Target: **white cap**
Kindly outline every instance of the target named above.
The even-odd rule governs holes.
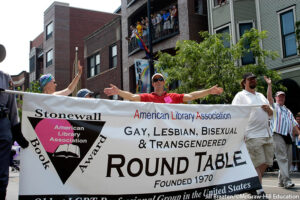
[[[160,73],[155,73],[152,77],[152,82],[153,80],[156,76],[159,76],[163,78],[165,77]]]

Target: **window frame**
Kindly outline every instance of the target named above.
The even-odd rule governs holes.
[[[30,56],[29,63],[29,73],[35,72],[36,64],[35,55],[31,57]]]
[[[52,20],[51,22],[46,25],[46,40],[50,39],[53,35],[54,29],[54,25]],[[48,32],[48,28],[51,24],[52,26],[52,30],[49,34]]]
[[[109,55],[110,57],[110,63],[109,68],[113,68],[117,67],[118,63],[118,46],[115,42],[115,44],[111,45],[109,49],[110,51]],[[116,47],[116,55],[113,55],[113,48]],[[114,64],[114,59],[116,59],[115,63]]]
[[[225,24],[214,29],[214,34],[218,34],[217,31],[224,29],[228,27],[229,31],[229,35],[232,36],[231,23],[226,23],[228,24]],[[229,48],[230,46],[231,48],[232,42],[231,38],[229,42],[230,44]]]
[[[101,71],[100,64],[101,66],[101,57],[100,52],[98,52],[92,55],[87,58],[87,69],[88,71],[87,76],[88,76],[87,78],[93,77],[99,74]],[[99,57],[99,63],[97,63],[97,57]],[[93,58],[93,66],[91,65],[91,61]],[[93,69],[94,74],[92,76],[91,71]]]
[[[238,21],[237,24],[237,32],[238,40],[240,40],[241,36],[240,29],[240,25],[243,24],[252,24],[252,28],[255,28],[255,24],[254,20],[244,20],[242,21]],[[241,66],[251,64],[256,64],[257,62],[256,58],[253,56],[254,60],[254,62],[252,63],[243,64],[242,56],[240,59],[240,64]]]
[[[54,53],[53,49],[49,49],[51,50],[47,51],[46,56],[46,67],[48,67],[52,65],[53,63],[54,57]],[[49,53],[52,52],[52,59],[49,61],[48,62]]]
[[[207,1],[205,4],[204,0],[201,0],[200,1],[202,1],[202,13],[199,12],[199,3],[198,5],[199,1],[200,0],[194,0],[194,13],[198,15],[207,16],[208,12],[207,14],[208,10],[207,12]],[[205,10],[206,12],[206,13],[204,12]]]
[[[279,33],[281,53],[281,57],[284,59],[299,55],[298,54],[298,45],[297,38],[296,41],[296,53],[292,55],[287,56],[286,53],[285,48],[286,50],[285,45],[283,32],[281,20],[281,16],[289,12],[293,12],[294,27],[294,31],[293,34],[295,35],[295,39],[296,37],[296,29],[295,25],[296,19],[296,15],[295,10],[296,12],[295,5],[292,6],[284,9],[283,9],[277,12],[279,28]],[[290,34],[289,34],[287,35],[292,35]]]

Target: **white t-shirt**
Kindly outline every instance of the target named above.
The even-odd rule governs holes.
[[[272,136],[272,134],[269,127],[268,119],[269,117],[267,113],[260,107],[254,107],[252,109],[246,130],[246,138],[251,138],[268,137]],[[268,101],[262,93],[256,92],[254,94],[245,90],[242,91],[237,93],[232,102],[232,105],[269,105]]]

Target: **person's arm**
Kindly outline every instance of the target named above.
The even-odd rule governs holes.
[[[112,84],[110,84],[111,87],[110,88],[106,88],[105,87],[104,92],[107,96],[117,95],[121,96],[124,100],[125,99],[132,101],[140,101],[141,99],[140,95],[131,93],[131,92],[120,90],[119,88]]]
[[[18,113],[16,97],[16,95],[12,94],[8,94],[8,98],[7,107],[9,110],[9,119],[11,123],[11,126],[13,126],[17,124],[19,120]],[[8,74],[6,77],[10,87],[14,88],[12,79],[11,78]]]
[[[202,98],[210,94],[221,94],[223,92],[223,88],[217,87],[217,85],[214,86],[208,89],[199,91],[192,92],[188,94],[184,94],[183,99],[184,102],[191,101],[197,99]]]
[[[292,132],[293,136],[300,136],[300,129],[298,125],[299,125],[294,116],[292,112],[288,109],[288,113],[290,117],[289,117],[291,121],[293,129]]]
[[[270,105],[272,106],[274,102],[272,95],[272,83],[271,79],[266,77],[265,75],[264,78],[267,84],[268,84],[267,93],[267,98],[269,102]]]
[[[296,126],[294,126],[293,129],[293,136],[295,137],[300,136],[300,129]]]
[[[269,105],[262,105],[261,108],[269,115],[267,116],[272,116],[273,114],[273,110],[271,106]]]
[[[77,85],[81,77],[82,72],[82,68],[84,68],[80,65],[80,61],[78,61],[78,73],[69,85],[68,87],[62,90],[54,92],[53,94],[56,95],[68,96],[69,95],[73,92]]]

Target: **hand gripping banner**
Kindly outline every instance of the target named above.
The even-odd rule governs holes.
[[[126,200],[159,200],[210,199],[220,196],[240,194],[261,188],[257,175],[249,156],[244,141],[244,133],[252,107],[248,106],[216,105],[201,105],[138,103],[133,102],[80,98],[28,93],[24,95],[24,100],[22,118],[22,129],[25,136],[30,142],[30,146],[21,152],[21,163],[19,200],[35,199],[54,200],[105,200],[109,199]]]

